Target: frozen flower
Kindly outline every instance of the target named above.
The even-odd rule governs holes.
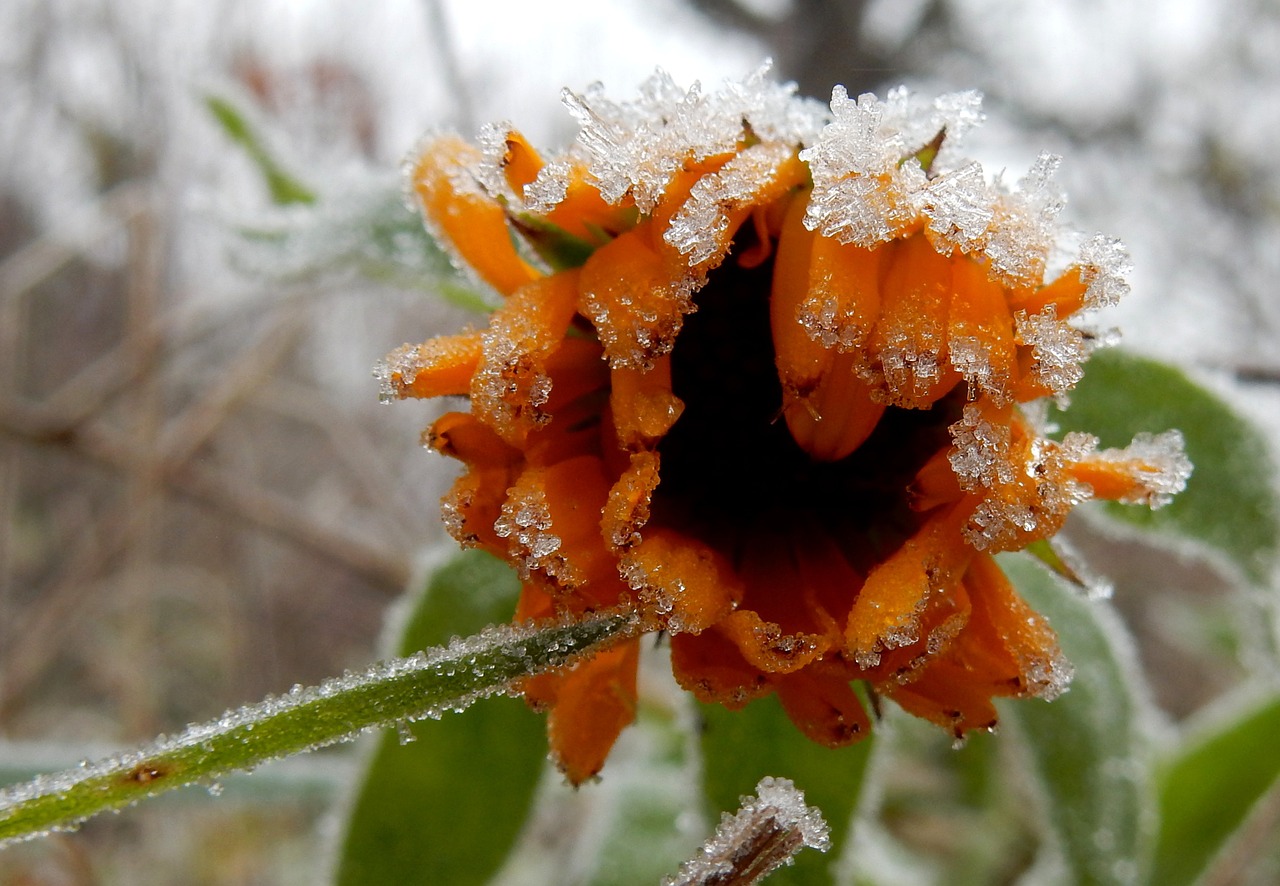
[[[1054,535],[1074,505],[1093,497],[1159,506],[1183,486],[1190,469],[1176,432],[1144,437],[1127,450],[1100,451],[1088,434],[1047,439],[1022,410],[1030,400],[1066,394],[1078,378],[1090,341],[1070,320],[1124,292],[1125,254],[1117,242],[1094,237],[1061,275],[1045,277],[1059,238],[1053,157],[1044,156],[1015,188],[988,180],[978,165],[952,156],[958,135],[981,120],[978,97],[970,92],[922,104],[903,91],[851,100],[837,87],[829,110],[767,80],[764,70],[712,93],[680,89],[659,71],[632,102],[609,102],[598,88],[565,100],[583,127],[575,145],[546,158],[508,127],[487,127],[478,147],[448,134],[428,139],[411,163],[410,180],[428,226],[466,268],[506,297],[484,328],[399,349],[381,369],[389,397],[469,396],[469,411],[445,414],[426,433],[427,444],[467,466],[443,504],[453,537],[509,560],[523,577],[520,621],[626,605],[670,636],[674,675],[697,698],[734,708],[772,692],[802,733],[828,746],[852,742],[871,729],[856,684],[960,735],[995,725],[994,696],[1056,696],[1072,675],[1048,624],[1021,600],[992,556]],[[548,710],[551,751],[575,784],[596,774],[634,710],[638,640],[632,639],[568,671],[528,680],[526,698]]]

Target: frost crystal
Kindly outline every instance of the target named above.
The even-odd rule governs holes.
[[[1032,347],[1033,371],[1038,381],[1055,394],[1066,394],[1083,376],[1083,362],[1087,355],[1084,336],[1079,330],[1057,319],[1054,306],[1047,306],[1038,314],[1029,316],[1024,312],[1019,312],[1015,319],[1017,335],[1020,341]]]
[[[690,267],[715,258],[719,247],[718,237],[730,226],[729,212],[752,204],[762,182],[769,181],[778,167],[791,157],[794,147],[785,143],[764,143],[747,148],[733,158],[718,172],[703,176],[692,189],[688,200],[675,215],[663,236],[667,242],[688,257]]]
[[[1017,193],[1005,194],[997,200],[992,231],[985,248],[994,275],[1011,285],[1034,285],[1042,278],[1048,258],[1058,238],[1057,217],[1065,201],[1061,191],[1051,180],[1062,160],[1058,156],[1042,152],[1026,176],[1020,181]]]
[[[795,145],[811,139],[824,119],[819,105],[795,97],[795,84],[777,84],[767,80],[768,64],[738,83],[730,83],[714,93],[704,94],[698,82],[686,91],[677,86],[668,73],[660,69],[642,84],[639,100],[618,103],[605,98],[602,85],[597,83],[581,94],[566,90],[562,99],[581,127],[576,146],[586,161],[588,171],[606,201],[617,204],[629,193],[642,213],[654,208],[672,177],[689,161],[696,162],[733,151],[748,135]],[[539,185],[539,203],[545,206],[545,193],[554,190],[549,180]]]
[[[1130,290],[1126,279],[1132,270],[1132,265],[1126,248],[1120,240],[1097,233],[1082,245],[1080,258],[1081,280],[1088,287],[1084,296],[1085,307],[1091,309],[1115,305]]]
[[[813,197],[805,217],[805,226],[840,241],[869,247],[894,238],[908,226],[927,201],[928,178],[918,162],[907,160],[944,131],[951,144],[981,120],[981,95],[972,91],[940,97],[933,104],[930,113],[921,113],[905,88],[892,90],[883,104],[873,94],[864,94],[852,101],[843,87],[834,87],[831,104],[833,119],[814,144],[799,155],[810,165],[814,183]]]
[[[1138,485],[1133,494],[1120,500],[1127,504],[1143,504],[1153,508],[1160,508],[1169,503],[1174,495],[1182,491],[1191,475],[1193,467],[1185,452],[1185,442],[1180,430],[1171,430],[1157,435],[1142,433],[1136,435],[1130,445],[1122,449],[1106,450],[1095,455],[1096,459],[1136,465],[1133,469]]]
[[[987,233],[995,214],[991,189],[986,181],[980,164],[973,162],[955,171],[940,175],[930,183],[921,196],[922,211],[929,220],[929,227],[939,238],[942,244],[966,253],[980,249],[985,242]]]

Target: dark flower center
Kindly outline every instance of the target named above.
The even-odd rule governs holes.
[[[770,328],[771,260],[752,268],[742,268],[730,257],[695,296],[697,311],[686,318],[672,355],[674,393],[684,401],[685,411],[660,444],[661,480],[653,501],[654,518],[703,540],[740,562],[743,546],[782,541],[793,533],[827,532],[838,541],[855,568],[868,568],[902,543],[915,529],[919,518],[908,508],[905,490],[926,459],[950,442],[947,427],[958,418],[962,401],[950,395],[929,410],[888,409],[870,438],[848,457],[831,463],[813,459],[795,442],[782,416],[782,395]]]

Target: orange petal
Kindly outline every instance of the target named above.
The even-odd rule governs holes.
[[[593,322],[611,366],[648,367],[658,357],[670,353],[685,316],[693,310],[689,280],[673,276],[664,259],[651,243],[650,221],[620,235],[594,252],[582,267],[580,312]]]
[[[474,468],[457,480],[441,500],[442,520],[447,531],[462,547],[480,547],[500,557],[506,557],[507,542],[494,531],[494,524],[500,515],[507,488],[512,480],[511,470]]]
[[[505,467],[516,465],[520,459],[519,451],[507,445],[491,429],[469,413],[452,412],[441,416],[424,435],[424,444],[444,455],[458,459],[472,466]]]
[[[1024,311],[1031,315],[1040,314],[1046,306],[1054,306],[1057,317],[1064,318],[1080,310],[1084,304],[1084,297],[1089,285],[1084,281],[1081,267],[1073,265],[1067,269],[1053,282],[1033,290],[1023,289],[1010,293],[1009,304],[1012,312]]]
[[[784,391],[784,405],[790,426],[792,412],[805,410],[803,400],[815,389],[830,366],[834,355],[832,351],[811,337],[808,331],[798,320],[798,311],[809,291],[809,268],[815,240],[819,237],[803,225],[806,206],[806,200],[796,198],[791,203],[785,215],[776,253],[770,307],[771,330],[779,376]]]
[[[456,250],[463,264],[470,267],[486,282],[503,294],[509,294],[539,276],[539,272],[520,257],[513,243],[503,207],[484,192],[474,178],[472,171],[482,159],[480,150],[451,134],[431,139],[423,148],[412,169],[411,180],[429,227],[438,240]]]
[[[658,526],[646,531],[643,540],[626,554],[620,565],[621,573],[633,588],[637,590],[650,615],[673,633],[684,632],[698,633],[723,618],[743,596],[742,584],[727,559],[711,547],[673,530]]]
[[[576,786],[599,773],[621,730],[635,720],[636,680],[640,641],[630,638],[579,663],[560,678],[548,720],[548,733],[552,756],[570,783]]]
[[[841,353],[836,355],[813,389],[788,405],[784,413],[788,427],[797,444],[817,461],[836,461],[844,458],[861,446],[875,429],[886,408],[886,404],[872,400],[873,388],[857,374],[862,355],[850,353]]]
[[[998,716],[986,688],[973,682],[968,672],[952,661],[936,660],[925,666],[918,678],[903,686],[889,686],[884,688],[885,693],[908,712],[949,729],[958,737],[975,729],[992,729],[997,724]]]
[[[718,623],[717,629],[737,646],[748,663],[759,670],[772,674],[790,674],[808,665],[831,648],[830,638],[820,635],[784,632],[777,623],[763,620],[758,613],[749,609],[740,609],[729,614]]]
[[[479,331],[435,338],[419,345],[405,345],[388,355],[383,371],[389,394],[401,398],[427,398],[470,393],[470,381],[482,356],[482,337]]]
[[[964,580],[972,605],[972,618],[956,645],[954,655],[976,674],[980,675],[992,693],[998,695],[1055,697],[1064,690],[1071,675],[1071,668],[1062,655],[1054,632],[1045,620],[1021,599],[993,557],[980,553],[972,560]]]
[[[612,487],[600,523],[601,533],[607,545],[616,552],[630,548],[642,540],[639,531],[648,522],[652,496],[660,480],[659,466],[660,458],[657,452],[642,451],[631,454],[628,468]]]
[[[847,678],[837,674],[817,673],[811,668],[780,677],[776,681],[778,697],[789,718],[811,740],[829,747],[837,747],[847,745],[870,734],[871,724],[857,696],[853,691]]]
[[[959,378],[947,363],[947,323],[952,282],[951,259],[938,254],[923,233],[879,247],[892,251],[885,257],[888,267],[883,281],[880,317],[869,339],[869,347],[877,360],[883,379],[883,395],[890,404],[908,408],[926,408],[948,392]]]
[[[544,166],[544,162],[538,153],[521,133],[515,130],[509,130],[505,140],[505,149],[501,162],[502,171],[510,188],[517,194],[521,194],[525,185],[532,182]]]
[[[672,635],[670,640],[673,673],[680,685],[701,701],[709,703],[719,703],[731,709],[738,709],[750,701],[767,693],[771,687],[770,678],[746,662],[737,646],[723,635],[718,628],[713,628],[696,635],[687,633]]]
[[[1002,401],[1010,395],[1018,367],[1012,317],[1003,287],[989,276],[986,266],[957,253],[951,261],[953,288],[949,311],[948,350],[951,364],[969,383],[971,391],[983,391]]]
[[[663,230],[666,243],[684,256],[684,264],[702,281],[711,270],[720,265],[727,254],[739,229],[756,208],[773,202],[806,180],[807,170],[791,146],[779,143],[759,143],[746,148],[734,155],[718,169],[701,176],[689,191],[689,195]],[[677,200],[677,195],[670,190],[664,200]]]
[[[808,291],[798,310],[797,317],[810,336],[825,345],[845,352],[858,348],[866,339],[878,319],[881,300],[880,283],[885,269],[883,260],[892,250],[887,248],[870,249],[853,244],[844,244],[833,238],[817,237],[814,242],[808,277]]]
[[[669,354],[654,359],[651,369],[617,366],[611,370],[610,405],[620,445],[631,451],[655,447],[683,412],[684,404],[672,391],[671,360]]]
[[[482,335],[483,356],[471,380],[470,389],[473,412],[509,442],[519,446],[533,428],[546,422],[550,418],[545,408],[553,387],[553,380],[548,371],[549,359],[559,347],[575,314],[578,294],[578,272],[569,270],[536,280],[520,288],[491,317],[489,329]]]
[[[591,580],[614,575],[614,561],[605,547],[598,530],[599,516],[607,498],[609,485],[598,457],[588,455],[575,458],[546,467],[529,467],[523,471],[508,491],[495,527],[496,534],[507,539],[509,560],[517,565],[523,577],[539,573],[559,589],[572,590]]]
[[[969,517],[970,507],[963,502],[936,512],[896,551],[870,572],[850,612],[846,632],[848,648],[861,666],[871,667],[877,664],[882,651],[912,644],[921,639],[921,614],[931,593],[945,589],[957,582],[973,551],[965,541],[960,529]]]
[[[578,164],[571,167],[567,173],[568,181],[563,199],[546,214],[546,220],[575,236],[592,243],[598,243],[633,227],[637,218],[637,212],[629,198],[625,198],[617,205],[609,204],[589,180],[585,165]]]

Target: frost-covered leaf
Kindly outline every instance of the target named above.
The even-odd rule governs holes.
[[[752,702],[740,711],[730,711],[718,705],[702,705],[701,710],[704,721],[701,737],[706,804],[713,819],[738,807],[741,797],[751,794],[757,781],[770,774],[789,778],[803,791],[809,804],[820,810],[830,827],[832,850],[827,853],[801,853],[794,865],[778,871],[768,882],[772,884],[823,884],[832,882],[831,867],[840,854],[852,814],[859,800],[863,779],[874,738],[869,737],[851,746],[833,750],[810,741],[788,719],[774,696]]]
[[[243,271],[266,279],[295,282],[333,274],[349,273],[403,288],[429,292],[467,309],[486,313],[495,306],[491,297],[463,278],[440,247],[426,231],[420,217],[405,204],[397,183],[390,179],[351,180],[335,186],[314,204],[266,214],[236,228],[240,238],[233,244],[231,261]]]
[[[1274,492],[1274,472],[1265,443],[1258,431],[1218,398],[1174,367],[1118,350],[1103,350],[1091,357],[1084,377],[1072,394],[1070,408],[1053,416],[1065,431],[1079,430],[1098,435],[1103,446],[1125,446],[1136,433],[1180,429],[1194,470],[1186,489],[1169,505],[1159,510],[1106,504],[1110,517],[1150,529],[1193,539],[1227,555],[1252,581],[1264,584],[1280,550],[1280,507]]]
[[[516,698],[486,698],[462,716],[409,725],[382,734],[351,809],[335,882],[341,886],[364,884],[485,883],[502,864],[530,808],[546,752],[543,721]],[[509,619],[520,585],[509,566],[481,551],[463,551],[434,572],[405,626],[397,650],[403,655],[448,641],[451,636],[472,634],[487,625]]]
[[[1165,761],[1159,776],[1159,806],[1161,821],[1151,882],[1169,886],[1194,883],[1214,856],[1226,846],[1260,798],[1272,788],[1280,774],[1280,697],[1272,694],[1243,706],[1235,704],[1230,712],[1214,711],[1210,722]]]
[[[245,113],[225,98],[208,95],[205,100],[207,107],[226,135],[240,146],[253,162],[263,177],[274,203],[281,205],[296,204],[313,204],[316,200],[316,193],[296,178],[288,174],[273,156],[248,120]]]
[[[1002,706],[1002,719],[1023,739],[1033,776],[1039,785],[1050,831],[1074,884],[1120,884],[1140,882],[1147,866],[1155,822],[1151,814],[1152,782],[1151,749],[1138,682],[1138,665],[1121,629],[1103,601],[1088,600],[1025,555],[1001,555],[1001,565],[1031,606],[1046,616],[1058,634],[1063,651],[1077,669],[1069,691],[1051,703],[1035,700],[1018,700]]]
[[[231,711],[216,720],[190,726],[177,736],[163,737],[138,749],[0,791],[0,844],[72,827],[92,815],[122,807],[181,786],[209,782],[231,772],[253,768],[268,761],[350,739],[370,728],[437,717],[461,710],[481,698],[509,690],[517,678],[567,664],[634,625],[632,617],[617,613],[545,626],[501,626],[404,658],[389,660],[309,688],[297,686],[284,695]]]

